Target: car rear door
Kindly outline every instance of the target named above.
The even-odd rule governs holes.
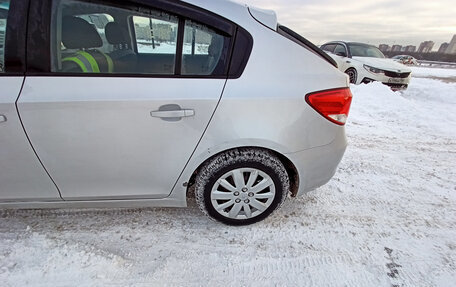
[[[121,4],[108,1],[33,1],[30,10],[32,21],[29,26],[29,42],[34,44],[28,51],[28,72],[18,104],[18,109],[31,142],[44,165],[52,176],[65,200],[88,200],[146,198],[164,198],[168,196],[197,145],[215,110],[226,82],[232,27],[211,18],[210,22],[217,27],[207,26],[204,22],[207,15],[186,5],[160,1],[158,7],[125,1]],[[84,72],[81,63],[76,62],[77,56],[83,63],[86,59],[80,57],[81,52],[94,53],[94,49],[113,58],[114,72]],[[89,36],[68,40],[69,35],[65,35],[65,22],[70,18],[83,19],[93,27],[101,38],[102,46],[94,47],[94,39],[86,40]],[[100,15],[124,29],[128,43],[115,43],[123,39],[109,39],[103,28],[106,23],[99,23]],[[119,50],[128,50],[129,57],[114,57]],[[74,70],[65,70],[65,62],[72,62]],[[219,53],[213,53],[215,41],[221,43],[216,49]],[[77,38],[78,30],[73,28],[71,36]],[[190,21],[196,14],[198,22]],[[80,66],[82,71],[73,71]]]
[[[29,142],[25,133],[16,109],[16,102],[24,82],[25,62],[25,47],[28,1],[19,0],[11,1],[0,0],[0,120],[0,202],[49,201],[61,200],[57,189],[41,164]]]

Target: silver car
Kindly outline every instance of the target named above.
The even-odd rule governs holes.
[[[68,208],[164,206],[183,207],[187,205],[187,196],[194,193],[200,209],[214,220],[233,225],[251,224],[265,218],[281,205],[288,195],[297,196],[324,184],[333,176],[346,148],[345,125],[352,99],[347,76],[340,72],[331,58],[304,38],[278,23],[274,13],[230,2],[195,0],[182,1],[148,0],[123,1],[47,0],[0,0],[1,47],[0,100],[0,208]]]

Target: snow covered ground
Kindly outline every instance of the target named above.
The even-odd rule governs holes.
[[[2,286],[160,286],[164,285],[285,286],[456,286],[456,83],[434,79],[451,72],[445,70],[413,68],[419,78],[413,78],[408,91],[395,93],[379,83],[351,87],[354,97],[347,132],[350,145],[337,173],[330,183],[300,198],[290,200],[277,212],[265,221],[249,227],[230,227],[212,222],[205,218],[194,205],[187,209],[168,209],[63,211],[0,211],[0,281]]]
[[[425,77],[437,79],[452,79],[453,83],[456,79],[456,69],[452,69],[434,68],[419,67],[415,66],[416,67],[410,67],[412,70],[412,76],[422,78]]]

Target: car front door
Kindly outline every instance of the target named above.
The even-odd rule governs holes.
[[[25,30],[26,16],[23,11],[27,11],[27,1],[8,1],[0,0],[0,119],[0,201],[4,202],[47,201],[61,201],[60,197],[57,189],[41,164],[30,144],[25,133],[16,109],[16,102],[24,82],[25,62]]]
[[[350,66],[350,60],[348,57],[347,49],[343,45],[339,44],[337,44],[334,50],[335,57],[339,68],[342,71],[346,71]]]
[[[200,23],[193,22],[173,10],[165,11],[166,7],[162,5],[158,11],[153,7],[135,7],[127,1],[112,6],[104,1],[79,1],[55,0],[47,5],[35,2],[31,8],[31,16],[37,19],[44,15],[50,15],[50,30],[44,25],[29,26],[30,35],[40,34],[44,35],[36,49],[29,49],[30,69],[18,102],[18,109],[31,142],[44,165],[52,176],[65,200],[88,200],[144,198],[158,199],[168,196],[197,145],[215,110],[225,85],[231,37]],[[110,35],[106,27],[108,23],[120,32]],[[39,58],[48,51],[48,61]]]

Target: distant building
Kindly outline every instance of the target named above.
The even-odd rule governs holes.
[[[416,51],[416,46],[412,45],[407,45],[406,47],[405,45],[405,50],[403,51],[408,52],[412,53]]]
[[[390,46],[386,44],[380,44],[379,47],[380,51],[385,52],[391,51],[390,50]]]
[[[400,52],[402,48],[402,46],[400,45],[393,45],[391,49],[392,52]]]
[[[425,41],[421,43],[418,49],[418,52],[421,53],[427,53],[431,52],[433,47],[435,43],[432,41]]]
[[[456,54],[456,34],[455,34],[452,39],[447,48],[445,53],[450,54]]]
[[[447,42],[443,43],[442,43],[438,51],[438,53],[446,53],[446,51],[449,45],[449,43],[445,43]]]

